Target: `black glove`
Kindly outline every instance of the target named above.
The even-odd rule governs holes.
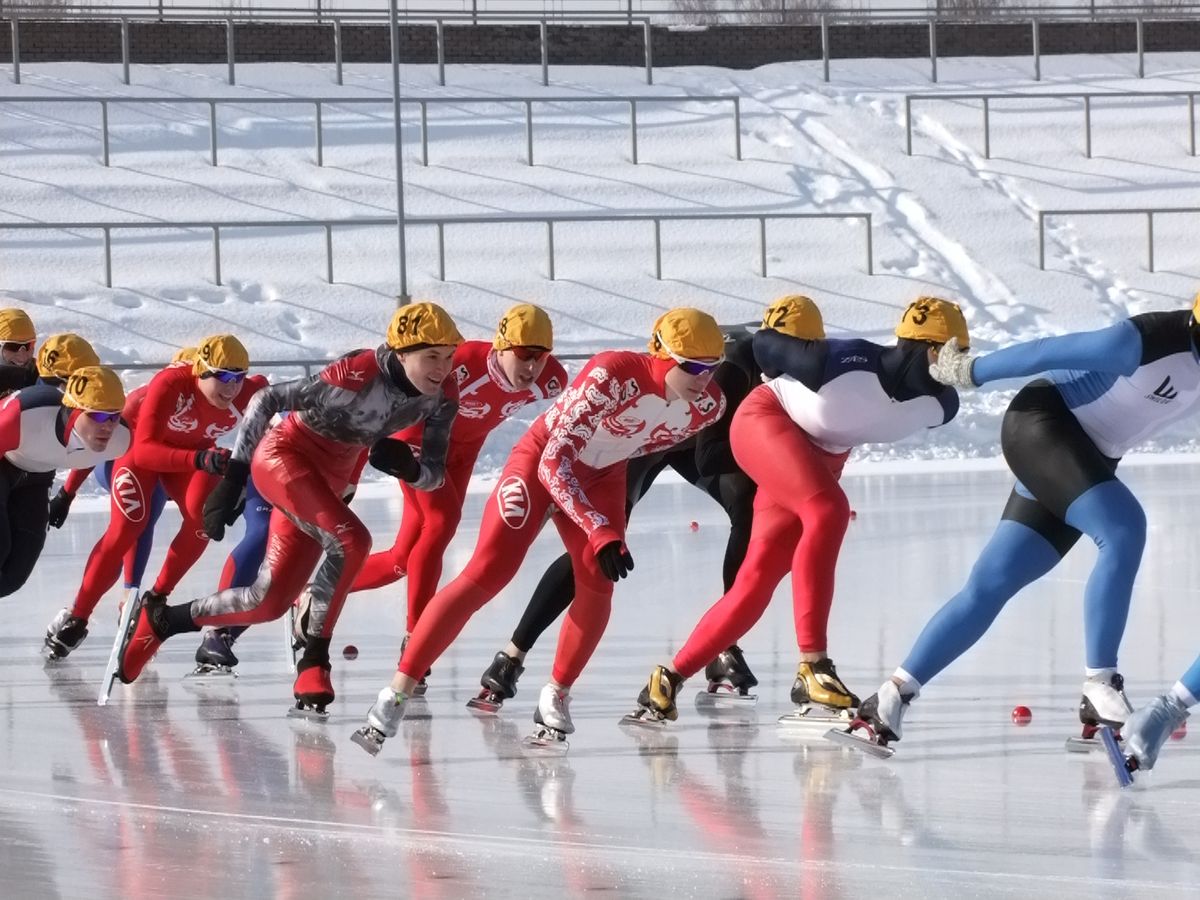
[[[203,508],[203,525],[205,533],[213,540],[219,541],[223,538],[226,526],[234,524],[245,506],[245,484],[249,474],[249,465],[236,459],[228,458],[224,477],[208,495]]]
[[[55,528],[61,528],[67,517],[75,495],[67,492],[64,488],[61,488],[49,502],[49,512],[48,525]]]
[[[634,566],[633,558],[622,542],[617,539],[606,544],[596,552],[596,559],[603,574],[612,581],[616,582],[625,577],[633,570]]]
[[[420,476],[420,465],[407,442],[392,438],[385,438],[374,444],[369,453],[368,460],[373,467],[385,473],[409,482],[415,482]]]
[[[200,471],[216,475],[224,475],[229,464],[232,453],[227,449],[221,448],[213,448],[196,451],[194,461],[195,468]]]

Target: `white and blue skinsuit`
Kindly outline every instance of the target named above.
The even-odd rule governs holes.
[[[925,684],[970,647],[984,634],[1009,599],[1056,566],[1083,533],[1093,539],[1100,551],[1084,593],[1086,664],[1089,671],[1115,668],[1146,535],[1146,519],[1140,504],[1115,473],[1120,458],[1132,447],[1200,408],[1200,363],[1195,340],[1199,331],[1189,310],[1139,315],[1102,330],[1043,339],[1021,344],[975,359],[971,375],[976,384],[1046,372],[1017,393],[1005,414],[1000,435],[1004,455],[1017,480],[998,527],[975,564],[966,585],[937,612],[923,630],[901,668],[920,684]],[[1193,693],[1200,691],[1200,661],[1189,671]]]

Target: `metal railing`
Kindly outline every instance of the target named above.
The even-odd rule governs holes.
[[[1055,91],[1042,93],[1032,92],[1004,93],[952,93],[942,94],[922,93],[905,95],[906,154],[912,157],[913,127],[912,106],[914,102],[981,100],[984,132],[984,158],[991,159],[991,140],[990,117],[991,101],[1027,100],[1083,99],[1085,143],[1085,154],[1087,158],[1092,158],[1092,105],[1094,101],[1106,99],[1129,99],[1185,97],[1187,101],[1188,129],[1190,155],[1196,156],[1195,98],[1200,91],[1108,91],[1098,92],[1076,91]]]
[[[210,165],[218,166],[218,144],[217,111],[218,106],[314,105],[315,161],[317,166],[324,166],[323,107],[332,106],[371,105],[393,105],[392,97],[285,97],[281,98],[151,97],[91,96],[74,97],[52,96],[0,96],[0,105],[23,105],[97,103],[101,113],[101,159],[104,166],[110,166],[109,105],[161,105],[166,106],[207,105],[209,109]],[[402,97],[400,103],[420,106],[421,165],[429,166],[427,107],[431,105],[481,105],[524,104],[527,165],[534,166],[533,104],[629,104],[630,157],[633,164],[639,164],[637,108],[639,103],[731,103],[733,111],[733,153],[735,159],[741,161],[740,112],[740,97],[731,95],[629,95],[625,96],[582,97],[563,96],[535,97],[498,96],[494,97]]]
[[[652,222],[655,260],[655,278],[663,279],[661,229],[664,222],[695,221],[757,221],[759,225],[759,276],[767,278],[767,220],[831,219],[860,219],[865,225],[867,275],[873,275],[872,217],[870,213],[848,212],[803,213],[735,211],[718,213],[690,212],[637,213],[607,215],[542,213],[505,215],[407,216],[404,225],[434,227],[437,231],[438,279],[445,281],[445,231],[449,226],[515,224],[541,224],[547,228],[547,278],[556,279],[555,225],[572,223],[631,222]],[[97,230],[102,233],[106,287],[112,287],[112,232],[118,231],[211,230],[213,254],[213,280],[218,286],[222,283],[221,234],[233,229],[321,229],[324,234],[326,257],[326,281],[334,283],[333,250],[333,228],[396,226],[396,216],[301,220],[289,219],[278,220],[143,222],[20,222],[0,221],[0,231],[31,230],[80,231]]]
[[[1048,217],[1077,216],[1130,215],[1142,215],[1146,217],[1147,227],[1147,243],[1148,271],[1155,272],[1155,254],[1154,241],[1155,237],[1154,220],[1155,215],[1176,214],[1200,214],[1200,207],[1162,207],[1137,209],[1125,208],[1057,209],[1042,210],[1038,212],[1038,240],[1039,268],[1045,270],[1045,222]]]

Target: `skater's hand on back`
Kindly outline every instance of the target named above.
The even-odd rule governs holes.
[[[213,540],[219,541],[223,538],[226,526],[234,523],[240,515],[245,505],[245,485],[249,475],[249,465],[236,459],[228,459],[224,477],[217,483],[206,499],[203,509],[203,522],[204,532]]]
[[[408,482],[416,482],[420,476],[420,465],[407,442],[393,438],[384,438],[373,445],[369,453],[368,460],[373,467],[385,473]]]
[[[959,348],[957,338],[951,337],[938,351],[936,360],[930,365],[930,374],[932,378],[942,384],[961,389],[978,387],[972,377],[972,367],[975,358],[967,351]]]
[[[230,450],[223,448],[210,448],[196,451],[194,462],[195,468],[200,471],[216,475],[224,475],[226,471],[231,455]]]
[[[62,527],[68,514],[75,495],[68,493],[65,489],[61,488],[49,502],[49,512],[48,525],[57,529]]]
[[[615,540],[606,544],[595,553],[601,572],[614,583],[625,577],[635,568],[632,556],[621,540]]]

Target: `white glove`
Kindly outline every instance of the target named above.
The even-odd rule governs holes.
[[[932,378],[942,384],[961,389],[978,387],[972,378],[972,367],[975,359],[969,352],[958,347],[957,338],[952,337],[941,348],[934,363],[930,365],[930,374]]]

